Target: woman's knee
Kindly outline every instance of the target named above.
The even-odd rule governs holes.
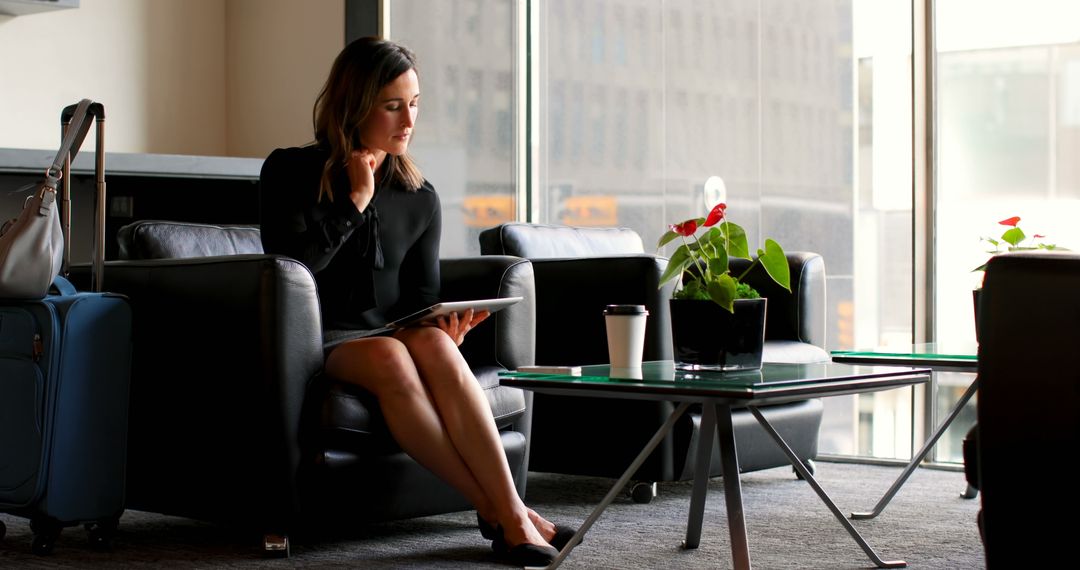
[[[457,346],[447,333],[437,327],[418,327],[407,329],[398,337],[413,354],[422,356],[429,355],[457,353]]]
[[[326,360],[326,371],[334,379],[361,385],[376,393],[390,378],[407,384],[409,378],[417,376],[415,366],[407,348],[401,341],[388,337],[377,337],[344,343],[333,350]]]
[[[435,327],[423,327],[411,331],[401,337],[414,359],[426,385],[431,386],[435,383],[446,384],[456,383],[463,385],[476,383],[469,366],[462,356],[453,340],[443,331]]]

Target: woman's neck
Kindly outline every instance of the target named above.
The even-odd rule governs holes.
[[[376,165],[373,171],[374,178],[377,187],[379,185],[389,176],[388,169],[391,167],[388,153],[381,151],[376,151]]]
[[[388,154],[384,151],[378,150],[373,150],[371,151],[375,158],[376,162],[373,172],[378,172],[381,167],[386,160]]]

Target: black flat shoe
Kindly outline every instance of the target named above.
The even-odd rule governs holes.
[[[578,529],[556,525],[554,535],[550,542],[553,547],[560,551],[567,545],[576,533]]]
[[[502,540],[502,534],[496,527],[491,525],[478,514],[477,515],[477,519],[478,527],[483,538],[490,540]]]
[[[505,559],[515,566],[526,567],[541,567],[550,565],[560,553],[552,546],[543,546],[531,544],[520,544],[507,550],[503,555]]]
[[[501,554],[507,551],[507,546],[501,532],[496,528],[487,523],[478,514],[478,526],[483,537],[492,540],[492,550]],[[555,533],[550,542],[551,546],[560,551],[566,546],[577,532],[576,528],[567,527],[555,525]]]

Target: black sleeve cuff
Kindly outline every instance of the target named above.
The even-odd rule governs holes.
[[[342,237],[346,237],[352,233],[355,229],[364,223],[366,217],[364,212],[360,212],[355,206],[352,201],[347,199],[343,200],[340,199],[336,201],[336,210],[333,222],[335,228]]]

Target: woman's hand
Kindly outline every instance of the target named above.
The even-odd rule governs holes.
[[[451,313],[449,317],[443,316],[439,317],[433,326],[437,326],[449,335],[454,341],[457,346],[461,345],[467,333],[490,315],[490,312],[485,310],[474,313],[474,309],[467,309],[459,319],[458,313]]]
[[[372,199],[375,191],[374,173],[377,166],[377,160],[375,155],[367,149],[353,151],[347,164],[346,169],[350,183],[350,190],[349,197],[360,212],[364,211]]]

